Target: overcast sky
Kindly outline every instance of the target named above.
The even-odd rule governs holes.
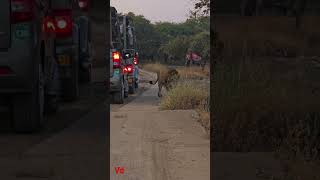
[[[132,12],[139,15],[144,15],[145,17],[153,22],[158,21],[181,22],[185,21],[188,18],[189,12],[192,9],[194,0],[111,0],[111,6],[113,6],[119,11],[117,12],[127,13],[131,11]]]

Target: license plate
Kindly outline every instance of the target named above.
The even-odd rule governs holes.
[[[71,59],[69,55],[59,55],[58,58],[58,64],[61,65],[71,65]]]
[[[116,75],[120,74],[120,70],[118,69],[114,69],[114,75]]]

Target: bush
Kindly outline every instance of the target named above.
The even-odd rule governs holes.
[[[201,88],[198,81],[192,81],[188,82],[179,82],[173,89],[168,92],[167,93],[163,98],[160,105],[161,109],[172,110],[183,109],[181,110],[192,109],[196,109],[200,106],[205,103],[209,96],[208,89],[204,88]]]

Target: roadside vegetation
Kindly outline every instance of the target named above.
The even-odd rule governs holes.
[[[269,178],[264,179],[291,180],[305,179],[312,180],[320,179],[320,151],[320,143],[319,139],[320,133],[320,82],[319,49],[320,39],[319,27],[313,24],[318,21],[320,17],[304,15],[300,12],[295,17],[281,16],[216,16],[215,20],[217,36],[213,39],[224,42],[223,59],[215,59],[216,63],[211,70],[213,81],[211,81],[213,109],[212,134],[211,133],[213,151],[236,152],[272,152],[283,164],[283,175],[277,177],[273,174],[269,174]],[[295,2],[306,2],[304,1],[291,1]]]
[[[280,159],[285,170],[283,177],[278,178],[284,180],[291,180],[298,179],[299,176],[305,179],[316,179],[320,177],[311,176],[311,168],[317,173],[320,154],[320,143],[318,140],[320,133],[320,115],[319,111],[320,103],[320,75],[319,60],[315,57],[311,57],[306,54],[295,55],[290,57],[284,57],[283,54],[268,54],[269,56],[262,54],[258,55],[249,53],[251,46],[245,46],[248,48],[242,56],[229,52],[236,52],[228,49],[225,51],[224,58],[217,61],[212,74],[213,77],[212,86],[213,109],[212,134],[211,133],[213,151],[244,152],[274,152],[276,158]]]
[[[153,63],[157,61],[167,64],[176,65],[183,65],[185,62],[185,55],[189,49],[197,53],[202,55],[203,59],[208,61],[210,58],[209,54],[210,44],[210,21],[209,17],[204,16],[196,17],[191,17],[184,22],[179,23],[163,22],[158,22],[152,23],[142,15],[137,15],[131,12],[127,15],[132,18],[136,29],[136,33],[138,41],[137,46],[140,55],[141,63]]]
[[[208,63],[205,64],[210,65],[210,19],[209,15],[210,11],[210,1],[206,0],[195,0],[194,9],[190,13],[190,17],[184,22],[179,23],[161,22],[152,23],[143,16],[132,13],[127,13],[134,20],[137,35],[140,60],[143,69],[148,71],[155,72],[169,65],[178,65],[177,71],[179,71],[180,79],[173,88],[162,97],[160,107],[164,110],[171,110],[194,109],[198,111],[200,122],[209,133],[210,127],[209,99],[210,95],[210,70],[209,66],[202,67],[188,67],[178,66],[185,64],[185,56],[189,49],[190,50],[202,56],[202,59]]]
[[[161,100],[160,107],[163,110],[185,110],[194,109],[198,112],[199,116],[198,120],[201,124],[207,131],[209,134],[210,126],[210,112],[209,108],[210,86],[210,74],[209,67],[206,66],[203,70],[201,67],[178,67],[177,70],[179,72],[180,78],[174,87],[169,91],[165,93]],[[142,69],[152,72],[156,72],[162,68],[167,68],[167,65],[159,63],[152,63],[143,65]]]

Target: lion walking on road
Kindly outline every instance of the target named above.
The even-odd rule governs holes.
[[[161,69],[157,71],[157,80],[154,82],[150,81],[150,84],[156,84],[158,81],[158,97],[162,97],[162,94],[161,92],[163,85],[168,92],[173,87],[173,83],[177,81],[180,77],[180,76],[177,70],[175,69],[165,68],[161,68]]]

